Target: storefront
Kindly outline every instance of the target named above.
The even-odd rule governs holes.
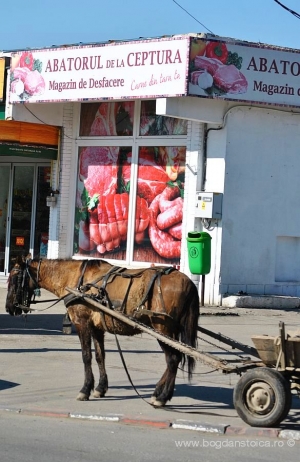
[[[197,37],[179,36],[157,39],[27,51],[13,54],[11,64],[10,102],[14,119],[31,122],[34,117],[45,123],[63,127],[60,162],[54,161],[50,188],[59,190],[54,206],[50,207],[48,258],[103,258],[121,265],[140,266],[163,264],[178,266],[198,283],[201,276],[190,274],[186,238],[189,231],[206,231],[212,238],[212,268],[206,279],[205,303],[220,304],[225,294],[241,292],[300,295],[300,279],[296,256],[300,248],[300,216],[295,201],[300,193],[297,171],[300,167],[299,144],[299,91],[296,78],[300,75],[299,52],[203,35]],[[213,204],[215,194],[223,195],[222,212],[216,217]]]
[[[57,220],[50,233],[50,245],[47,256],[71,256],[75,258],[104,258],[130,265],[168,264],[180,266],[187,138],[187,120],[158,116],[155,111],[157,94],[183,95],[186,90],[186,73],[189,39],[181,36],[176,41],[162,40],[139,42],[132,44],[121,43],[114,47],[69,49],[67,55],[60,49],[58,54],[47,51],[18,53],[12,57],[10,99],[14,103],[23,101],[30,104],[31,113],[36,114],[36,102],[55,106],[66,100],[88,102],[64,104],[61,119],[55,123],[63,125],[65,136],[62,145],[60,188],[58,206],[51,209]],[[158,77],[153,71],[149,77],[149,86],[136,75],[136,71],[148,54],[152,66],[161,60],[162,72]],[[91,69],[96,69],[98,75],[102,68],[106,68],[105,76],[99,79]],[[126,66],[130,77],[135,76],[129,87],[126,82]],[[64,243],[61,234],[63,228],[68,234],[68,242]],[[62,208],[68,219],[68,226],[63,225]],[[18,117],[18,104],[13,111],[14,117]],[[58,77],[63,67],[63,81]],[[112,48],[119,57],[114,58]],[[151,51],[154,45],[158,51]],[[49,74],[50,80],[46,83],[46,78]],[[67,178],[67,172],[74,176]],[[160,229],[156,223],[160,219]],[[98,97],[101,88],[102,98]],[[160,205],[157,199],[162,196]],[[43,113],[42,120],[48,115]]]
[[[49,194],[51,179],[51,162],[57,159],[59,128],[9,120],[11,121],[0,121],[0,276],[7,277],[13,261],[16,256],[30,253],[37,256],[46,256],[49,225],[49,208],[46,203],[46,199]]]

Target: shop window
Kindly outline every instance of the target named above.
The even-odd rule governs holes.
[[[141,102],[140,130],[139,132],[141,136],[155,136],[178,135],[187,135],[187,122],[186,120],[169,117],[158,115],[156,115],[156,100],[147,100]]]
[[[155,115],[155,99],[138,102],[129,101],[94,103],[83,103],[81,107],[79,135],[83,137],[94,137],[88,140],[79,139],[77,189],[75,223],[74,246],[74,256],[85,256],[130,262],[143,262],[179,265],[182,235],[182,214],[183,208],[186,152],[185,140],[187,131],[187,122],[183,120]],[[139,123],[139,127],[133,127],[134,120]],[[147,141],[138,135],[147,136]],[[130,143],[126,136],[131,136]],[[120,139],[115,143],[117,135]]]
[[[155,263],[166,263],[179,265],[182,235],[182,222],[184,189],[186,148],[182,146],[170,147],[158,146],[160,147],[140,147],[138,164],[135,227],[134,260]],[[124,177],[125,184],[128,179]]]
[[[82,104],[81,106],[80,123],[79,136],[87,136],[85,137],[94,136],[100,137],[113,136],[132,136],[133,132],[133,125],[134,105],[134,101],[123,101],[121,102],[113,102],[91,103]]]
[[[79,147],[79,158],[75,221],[74,255],[87,255],[99,258],[103,257],[124,260],[126,255],[126,247],[128,223],[129,196],[130,188],[131,158],[131,147],[101,146]],[[128,179],[125,184],[124,177]]]

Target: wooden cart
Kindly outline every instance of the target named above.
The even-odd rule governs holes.
[[[251,426],[259,426],[263,427],[279,425],[287,416],[290,410],[292,397],[291,391],[294,389],[300,391],[300,331],[286,334],[284,322],[279,322],[279,336],[257,335],[251,337],[257,352],[263,363],[263,367],[247,371],[241,378],[234,389],[234,405],[240,417]]]

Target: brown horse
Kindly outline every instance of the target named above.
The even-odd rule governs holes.
[[[65,287],[76,288],[86,293],[93,293],[101,303],[130,317],[134,317],[163,334],[180,341],[192,347],[196,348],[199,310],[199,298],[197,288],[187,276],[171,267],[156,267],[144,269],[130,269],[114,266],[103,260],[26,260],[18,259],[10,273],[6,303],[6,311],[12,315],[19,315],[30,310],[30,304],[34,301],[35,294],[41,287],[61,298],[64,297],[68,315],[75,327],[81,343],[85,377],[83,386],[77,397],[78,400],[88,400],[93,389],[95,398],[103,397],[108,389],[108,381],[105,366],[104,331],[129,336],[139,333],[139,331],[128,325],[111,317],[82,299],[69,294]],[[156,386],[150,402],[155,406],[163,406],[173,395],[177,370],[180,362],[184,365],[187,358],[178,351],[159,341],[160,346],[164,352],[167,365],[166,370]],[[98,384],[94,390],[94,378],[92,370],[92,353],[91,346],[93,338],[96,359],[99,369],[100,376]],[[195,363],[195,359],[189,355],[187,359],[189,380],[191,378]]]

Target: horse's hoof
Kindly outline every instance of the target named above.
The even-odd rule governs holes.
[[[101,398],[105,396],[105,392],[101,392],[97,390],[96,389],[93,393],[93,397],[96,398]]]
[[[88,396],[85,394],[81,392],[80,392],[77,397],[76,400],[81,401],[87,401],[89,400],[89,396]]]
[[[154,404],[155,400],[156,402],[157,397],[153,395],[152,397],[151,395],[150,402],[152,404]]]
[[[151,404],[156,407],[161,407],[165,406],[166,402],[165,401],[161,401],[156,398],[157,397],[152,397],[151,399]],[[152,400],[152,398],[153,398],[155,399]]]

